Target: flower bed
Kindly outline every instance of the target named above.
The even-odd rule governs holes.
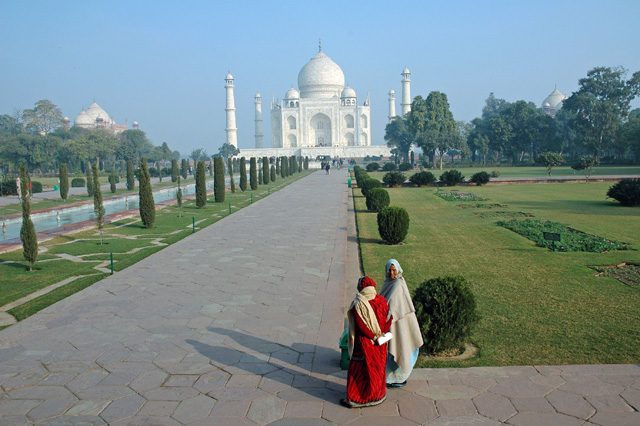
[[[436,192],[438,196],[448,201],[486,201],[486,198],[479,197],[472,193],[464,193],[457,191],[452,191],[448,192]]]
[[[556,251],[568,252],[569,251],[580,251],[601,253],[613,250],[623,250],[627,249],[626,245],[617,241],[589,234],[570,228],[565,225],[555,222],[530,219],[520,220],[512,219],[510,220],[497,222],[497,224],[513,231],[535,242],[538,246],[552,249],[553,242],[544,239],[543,232],[551,232],[561,234],[561,241],[555,243],[555,247]]]
[[[523,217],[535,217],[532,214],[523,212],[509,211],[488,211],[484,212],[473,212],[474,215],[484,218],[489,217],[506,217],[510,218]]]
[[[488,209],[493,209],[504,208],[508,205],[498,204],[476,203],[478,204],[459,204],[458,207],[465,208],[469,208]]]
[[[598,272],[595,276],[602,276],[615,279],[629,286],[634,287],[640,286],[640,265],[629,263],[624,263],[620,265],[608,266],[592,266],[591,268]]]

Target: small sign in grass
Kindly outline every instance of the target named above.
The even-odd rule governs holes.
[[[589,234],[570,228],[565,225],[555,222],[531,219],[519,220],[514,219],[510,220],[497,222],[497,224],[513,231],[535,242],[538,246],[552,249],[556,240],[549,240],[545,239],[544,234],[553,233],[560,235],[561,242],[555,244],[555,250],[563,252],[574,251],[578,251],[602,253],[613,250],[626,250],[627,246],[620,242]]]
[[[448,201],[486,201],[486,198],[479,197],[472,193],[465,193],[458,191],[452,191],[448,192],[438,192],[436,195]]]

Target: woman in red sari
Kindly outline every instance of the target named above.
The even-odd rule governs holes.
[[[349,347],[350,359],[347,378],[347,398],[341,400],[341,404],[350,408],[373,406],[382,403],[386,398],[386,370],[387,344],[378,344],[377,339],[389,331],[392,320],[391,316],[387,319],[389,311],[388,305],[384,297],[376,294],[375,283],[370,277],[361,277],[358,283],[358,294],[352,303],[347,314],[349,321]]]

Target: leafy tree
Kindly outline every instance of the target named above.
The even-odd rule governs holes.
[[[67,164],[61,164],[60,166],[59,179],[60,183],[59,184],[59,189],[61,198],[66,201],[68,196],[69,188],[69,180]]]
[[[100,244],[103,245],[103,230],[105,223],[105,211],[103,203],[102,190],[101,192],[100,186],[98,170],[97,164],[92,164],[92,176],[94,189],[93,194],[94,210],[96,217],[96,224],[100,234]]]
[[[255,157],[251,157],[250,162],[250,184],[251,190],[256,190],[258,186],[257,177],[257,170],[256,159]]]
[[[61,109],[48,100],[40,100],[35,103],[35,107],[32,109],[26,109],[23,113],[23,119],[26,132],[33,134],[47,135],[54,129],[62,125],[63,123],[63,115]]]
[[[640,71],[634,73],[631,79],[625,81],[627,70],[622,67],[611,68],[607,67],[596,67],[589,71],[586,78],[579,79],[579,89],[563,102],[563,108],[576,114],[573,126],[581,144],[592,152],[599,158],[602,153],[609,148],[615,137],[617,130],[628,116],[630,108],[630,102],[640,94]]]
[[[200,209],[205,208],[207,199],[206,188],[206,181],[205,162],[202,160],[197,161],[196,172],[195,180],[196,180],[195,188],[196,192],[196,206]]]
[[[246,164],[246,160],[243,156],[240,160],[240,188],[243,192],[246,191],[247,187],[247,177]]]
[[[182,179],[187,179],[188,173],[188,164],[186,159],[182,159],[181,166]]]
[[[387,143],[387,146],[391,148],[397,148],[405,161],[409,160],[408,154],[411,148],[413,142],[413,138],[408,128],[407,120],[401,117],[397,116],[392,119],[392,121],[386,125],[384,139]]]
[[[543,164],[547,169],[549,177],[551,173],[553,167],[561,165],[563,163],[564,159],[561,153],[551,152],[544,152],[540,154],[535,158],[536,163]]]
[[[224,143],[219,149],[219,153],[223,158],[228,159],[237,155],[241,152],[240,151],[239,149],[233,145],[228,143]]]
[[[133,164],[132,160],[127,160],[126,169],[126,179],[127,189],[130,191],[134,189],[135,187],[135,176],[134,171]]]
[[[230,180],[230,187],[231,193],[235,193],[234,171],[234,170],[232,158],[228,158],[228,169]]]
[[[207,152],[202,148],[197,148],[199,149],[194,149],[190,155],[190,158],[192,158],[194,162],[194,164],[198,164],[196,163],[201,160],[204,161],[209,159]]]
[[[34,265],[37,259],[38,253],[38,246],[36,230],[30,216],[30,202],[29,185],[30,179],[25,166],[20,167],[20,174],[22,183],[20,187],[20,196],[22,211],[22,224],[20,232],[20,238],[23,245],[23,257],[29,264],[28,271],[32,271]]]
[[[171,179],[174,183],[178,180],[179,172],[179,167],[176,159],[172,159],[171,162]]]
[[[139,167],[139,196],[140,214],[143,225],[147,228],[153,228],[155,221],[155,202],[153,196],[149,172],[146,158],[140,158]]]
[[[220,156],[214,157],[214,198],[216,203],[224,202],[225,198],[225,174],[224,159]]]
[[[583,171],[585,177],[588,182],[591,175],[593,166],[597,164],[597,158],[593,156],[584,156],[577,162],[572,165],[571,168],[577,171]]]
[[[446,94],[436,91],[432,91],[425,101],[418,95],[412,104],[412,109],[416,106],[416,111],[411,111],[406,118],[409,125],[409,129],[413,134],[418,146],[434,160],[434,168],[435,166],[435,154],[437,151],[440,155],[440,169],[442,169],[443,163],[443,156],[450,148],[454,148],[459,144],[460,138],[456,130],[456,123],[451,112]]]
[[[269,165],[269,161],[267,157],[265,155],[262,160],[263,180],[263,184],[267,185],[267,183],[268,185],[270,180]]]
[[[91,165],[89,162],[86,168],[86,184],[87,192],[89,197],[93,197],[94,189],[94,184],[92,176]]]
[[[141,156],[148,156],[152,154],[154,148],[150,141],[147,138],[145,132],[138,129],[124,130],[119,136],[121,144],[116,151],[116,158],[136,162]]]

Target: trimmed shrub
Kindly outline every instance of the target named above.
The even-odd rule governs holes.
[[[265,185],[269,184],[270,180],[270,173],[269,162],[268,157],[264,156],[262,160],[263,180],[262,181]]]
[[[29,264],[28,270],[31,272],[38,256],[38,245],[35,227],[30,216],[31,212],[30,198],[29,194],[28,183],[30,179],[26,167],[22,166],[20,168],[20,180],[25,183],[21,185],[20,189],[21,193],[20,196],[22,211],[22,223],[20,233],[20,237],[23,247],[23,257]]]
[[[371,188],[368,192],[366,199],[366,205],[368,210],[373,212],[377,212],[390,205],[390,198],[388,193],[385,189],[381,188]]]
[[[182,159],[181,164],[181,169],[182,177],[183,179],[187,179],[188,173],[188,164],[186,159]]]
[[[408,162],[403,162],[398,166],[398,170],[401,171],[405,171],[412,170],[413,168],[412,164]]]
[[[362,194],[366,197],[368,193],[368,191],[374,188],[381,188],[382,186],[381,182],[379,180],[370,178],[365,180],[364,180],[362,184],[361,189]]]
[[[171,179],[173,183],[177,182],[178,177],[179,173],[179,167],[176,159],[172,159],[171,164]]]
[[[380,168],[380,164],[376,162],[373,162],[366,165],[366,171],[369,172],[374,172],[379,170]]]
[[[361,188],[362,188],[362,184],[368,179],[370,179],[370,177],[366,172],[362,171],[360,171],[360,172],[356,174],[356,178],[357,186]]]
[[[640,206],[640,178],[624,178],[609,188],[606,194],[608,198],[612,198],[618,201],[624,206],[636,207]]]
[[[84,178],[76,177],[71,180],[71,187],[75,188],[78,187],[85,187],[85,180]]]
[[[103,230],[105,223],[105,209],[103,203],[103,199],[102,192],[100,188],[99,175],[97,164],[93,164],[92,169],[94,192],[93,197],[94,209],[96,224],[100,234],[100,244],[103,245]],[[111,188],[115,190],[115,184],[112,184]],[[114,172],[112,170],[112,175]]]
[[[149,173],[146,158],[140,158],[139,167],[139,206],[140,214],[143,225],[147,228],[153,228],[155,221],[155,202],[153,196]]]
[[[389,244],[393,245],[398,244],[403,241],[407,234],[409,226],[409,217],[408,213],[404,208],[395,206],[388,206],[380,210],[377,216],[378,230],[382,239]]]
[[[304,170],[308,170],[309,166],[309,161],[308,156],[305,156],[304,161]]]
[[[93,180],[91,172],[91,163],[88,163],[87,167],[86,168],[86,186],[87,192],[89,197],[93,197]]]
[[[59,189],[60,195],[63,200],[66,200],[68,196],[69,186],[69,181],[67,164],[61,164],[59,170]]]
[[[423,350],[428,353],[436,353],[453,349],[461,349],[472,330],[479,320],[479,316],[476,311],[475,298],[464,278],[459,276],[446,276],[431,279],[423,282],[416,288],[413,298],[417,316],[424,342]]]
[[[471,179],[470,177],[470,182],[474,183],[479,186],[480,186],[489,182],[491,177],[488,173],[484,171],[480,171],[472,175]]]
[[[17,183],[16,179],[10,179],[6,178],[8,179],[3,179],[0,186],[0,196],[14,195],[18,195],[17,188]],[[83,179],[83,184],[81,185],[83,188],[84,184],[84,180]]]
[[[214,199],[216,203],[225,202],[225,172],[224,161],[222,157],[218,156],[214,158],[213,166],[214,170]]]
[[[491,172],[491,177],[496,178],[500,176],[500,172],[496,170],[495,170]]]
[[[271,165],[270,170],[270,180],[273,182],[275,182],[277,176],[276,169],[275,165]]]
[[[251,190],[256,190],[258,186],[257,177],[257,167],[256,158],[251,156],[250,161],[250,184]]]
[[[241,157],[240,162],[240,188],[243,192],[246,191],[247,187],[247,178],[246,161],[245,157]]]
[[[382,168],[382,171],[394,171],[396,170],[396,166],[395,163],[389,162],[386,162]]]
[[[31,181],[31,192],[34,193],[41,193],[43,189],[42,183],[39,181]]]
[[[108,178],[110,185],[110,189],[111,193],[115,193],[116,191],[116,185],[118,181],[118,177],[115,173],[115,169],[112,169],[112,171]]]
[[[464,177],[459,170],[454,169],[450,170],[444,172],[440,177],[440,181],[441,181],[448,186],[455,186],[460,183],[464,180]]]
[[[231,193],[235,193],[234,171],[234,163],[233,161],[230,157],[228,160],[228,164],[227,164],[230,180],[230,187]]]
[[[403,174],[404,173],[392,171],[394,172],[389,172],[385,174],[383,178],[383,182],[390,187],[399,187],[405,182],[406,178],[407,177]]]
[[[206,191],[206,177],[205,162],[201,160],[197,162],[195,179],[196,179],[195,189],[196,195],[196,206],[200,209],[204,208],[206,205],[207,196]]]
[[[421,171],[410,176],[409,181],[413,184],[419,187],[423,186],[427,186],[435,182],[436,180],[435,176],[430,172],[425,171]]]
[[[130,160],[127,161],[126,171],[127,189],[131,191],[135,188],[135,175],[133,166],[133,162]]]

